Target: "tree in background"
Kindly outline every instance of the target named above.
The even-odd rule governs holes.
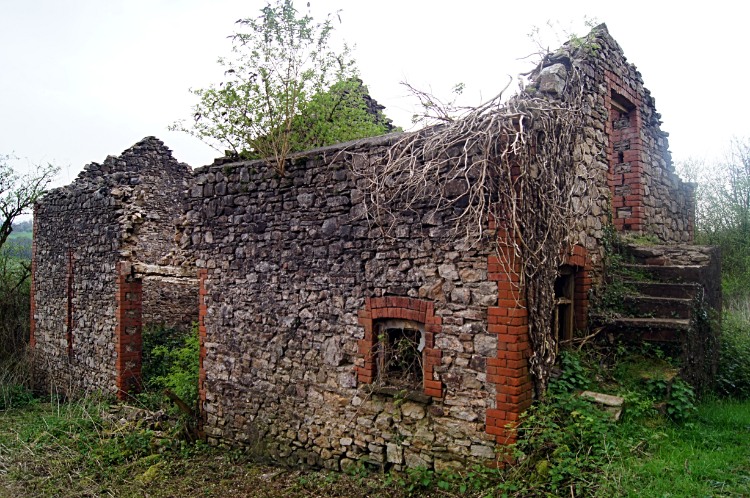
[[[692,158],[676,165],[679,173],[685,180],[696,183],[696,205],[695,240],[696,244],[719,245],[722,249],[722,268],[724,292],[729,299],[750,297],[750,139],[733,138],[722,159],[712,161]]]
[[[382,134],[390,130],[390,125],[379,113],[367,108],[366,89],[360,79],[348,45],[338,53],[330,47],[334,19],[330,14],[323,23],[315,23],[310,15],[300,16],[290,0],[279,0],[264,7],[260,16],[236,21],[242,30],[231,36],[233,59],[220,58],[219,62],[226,70],[227,81],[204,89],[190,90],[200,101],[193,107],[194,121],[188,126],[183,119],[176,122],[168,129],[183,131],[198,138],[218,150],[248,158],[262,158],[282,176],[288,153],[344,141]]]
[[[24,175],[18,174],[9,163],[14,157],[7,155],[0,155],[0,213],[2,217],[0,228],[0,364],[14,358],[28,344],[29,324],[29,290],[30,262],[24,257],[23,248],[8,240],[14,225],[14,221],[18,216],[28,213],[34,202],[42,196],[58,171],[57,167],[50,165],[38,166],[32,171]],[[1,381],[5,371],[0,371]]]
[[[9,155],[0,155],[0,215],[2,215],[2,224],[0,224],[0,248],[3,247],[13,229],[14,222],[17,217],[28,212],[38,198],[45,193],[47,188],[59,170],[59,168],[49,164],[45,166],[38,166],[32,171],[24,175],[18,174],[9,164],[13,157]]]

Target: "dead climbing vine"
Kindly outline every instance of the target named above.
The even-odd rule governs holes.
[[[525,91],[502,104],[502,92],[479,107],[459,108],[460,114],[455,118],[427,93],[421,93],[420,102],[429,102],[425,109],[432,113],[434,126],[404,136],[389,148],[384,159],[363,173],[367,181],[367,216],[374,221],[387,239],[404,219],[426,212],[421,219],[425,231],[431,238],[442,237],[446,244],[465,249],[492,246],[498,257],[511,264],[498,248],[496,232],[488,229],[490,219],[499,220],[512,236],[502,242],[510,245],[516,261],[521,263],[521,282],[529,319],[529,329],[533,353],[529,363],[538,393],[544,393],[555,356],[554,335],[550,329],[554,305],[554,283],[564,252],[577,242],[587,215],[588,199],[596,198],[595,174],[583,163],[575,148],[583,141],[582,84],[577,68],[569,68],[564,100],[551,99]]]

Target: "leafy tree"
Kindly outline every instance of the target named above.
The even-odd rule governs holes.
[[[3,218],[0,227],[0,249],[4,245],[13,229],[13,223],[16,217],[28,212],[34,202],[46,192],[46,188],[54,178],[59,169],[53,165],[39,166],[33,171],[24,175],[19,175],[8,162],[14,158],[9,155],[0,155],[0,213]]]
[[[678,172],[683,178],[696,184],[696,204],[695,241],[699,244],[719,245],[722,249],[722,267],[724,290],[729,297],[750,294],[750,232],[750,139],[733,138],[722,159],[710,160],[691,158],[677,165]]]
[[[30,263],[24,258],[23,248],[11,243],[5,244],[12,230],[15,218],[28,212],[36,200],[42,196],[59,169],[51,165],[41,166],[24,175],[18,174],[9,163],[14,157],[7,155],[0,155],[0,213],[2,217],[0,228],[0,365],[17,354],[24,347],[28,340],[29,300],[29,287]],[[5,378],[5,372],[0,368],[0,378]]]
[[[292,152],[352,139],[385,133],[390,127],[383,117],[369,112],[363,97],[367,90],[358,79],[356,66],[347,45],[338,53],[330,47],[334,19],[329,15],[323,23],[315,23],[310,15],[300,16],[290,0],[278,0],[263,8],[259,17],[239,20],[240,31],[231,36],[233,59],[219,58],[219,64],[226,68],[227,81],[203,89],[189,90],[200,99],[193,108],[195,120],[188,126],[183,119],[176,122],[168,129],[183,131],[202,140],[216,149],[250,158],[262,158],[282,176],[287,155]]]

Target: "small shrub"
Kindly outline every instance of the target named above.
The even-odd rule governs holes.
[[[156,328],[144,333],[144,340],[143,380],[147,389],[154,391],[161,391],[166,388],[172,391],[191,407],[197,406],[198,397],[199,355],[199,338],[196,324],[189,333],[181,333],[172,329]]]
[[[670,396],[667,402],[667,412],[670,417],[676,421],[680,422],[684,421],[692,415],[696,410],[695,403],[695,394],[691,385],[682,380],[677,378],[672,381],[671,392]]]
[[[559,355],[561,369],[562,371],[560,377],[550,379],[549,388],[553,393],[564,394],[587,388],[590,382],[588,378],[586,369],[582,364],[580,359],[576,354],[566,351],[561,351]]]
[[[716,388],[719,394],[730,397],[739,398],[750,398],[750,324],[739,316],[739,313],[725,312],[723,318],[721,343],[716,381]]]
[[[4,384],[0,383],[0,410],[8,410],[12,408],[20,408],[34,403],[34,399],[32,391],[24,385],[20,384]]]

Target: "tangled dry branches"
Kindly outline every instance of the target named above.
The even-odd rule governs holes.
[[[522,93],[511,98],[507,104],[501,103],[502,93],[479,107],[467,109],[460,117],[446,119],[450,112],[436,111],[435,120],[441,124],[407,135],[391,147],[385,159],[370,170],[366,178],[369,184],[368,213],[388,237],[404,215],[428,211],[422,222],[435,227],[429,232],[456,246],[477,247],[490,242],[497,248],[494,231],[488,231],[490,219],[500,220],[512,235],[505,243],[512,245],[515,255],[522,263],[521,279],[529,315],[529,326],[533,352],[531,366],[538,393],[543,393],[555,358],[554,336],[551,332],[551,319],[554,306],[554,282],[564,253],[574,242],[574,223],[586,214],[587,204],[581,200],[595,198],[594,174],[583,164],[575,164],[574,155],[575,145],[583,140],[582,85],[578,71],[574,67],[569,73],[565,98],[559,100]]]

